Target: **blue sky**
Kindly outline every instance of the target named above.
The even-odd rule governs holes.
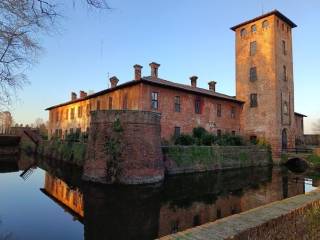
[[[306,131],[310,132],[312,122],[320,117],[319,84],[320,72],[319,58],[320,54],[320,33],[319,29],[320,15],[320,1],[316,0],[299,1],[295,0],[225,0],[221,1],[209,0],[137,0],[106,0],[113,9],[109,11],[100,11],[91,9],[78,1],[74,7],[71,0],[61,1],[59,7],[64,17],[60,19],[56,31],[48,36],[40,36],[40,40],[44,50],[39,59],[38,63],[27,72],[31,84],[26,86],[18,94],[19,99],[13,106],[13,115],[16,122],[21,123],[32,123],[36,118],[40,117],[46,120],[49,114],[43,110],[49,106],[69,100],[71,91],[86,90],[98,91],[108,87],[108,76],[116,75],[120,79],[120,83],[133,79],[133,71],[132,66],[137,63],[143,65],[143,75],[150,75],[150,70],[148,64],[153,61],[160,63],[159,76],[177,82],[189,84],[189,76],[194,75],[199,76],[198,85],[207,89],[207,82],[211,80],[217,81],[217,91],[231,95],[235,95],[235,65],[234,34],[229,28],[237,24],[277,8],[299,26],[293,30],[295,94],[295,110],[309,116],[306,120]]]

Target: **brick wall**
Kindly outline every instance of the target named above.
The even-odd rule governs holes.
[[[108,110],[104,111],[96,111],[91,113],[91,121],[89,139],[86,160],[84,166],[84,179],[104,183],[119,183],[132,184],[158,182],[163,179],[164,176],[160,137],[160,114],[151,112],[124,110]],[[115,124],[119,127],[117,131]]]

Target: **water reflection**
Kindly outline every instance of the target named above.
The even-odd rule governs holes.
[[[238,213],[278,200],[305,193],[306,182],[303,175],[296,175],[284,168],[252,168],[212,173],[193,174],[171,177],[167,178],[163,184],[142,186],[108,186],[81,182],[81,169],[51,160],[22,158],[18,164],[10,166],[0,165],[1,171],[17,171],[17,165],[19,170],[27,170],[36,163],[38,167],[45,170],[44,179],[41,190],[46,198],[50,198],[53,202],[62,208],[76,220],[83,224],[84,234],[84,239],[88,240],[103,239],[140,239],[152,239],[208,222]],[[314,185],[318,186],[317,182],[313,180],[308,186]]]

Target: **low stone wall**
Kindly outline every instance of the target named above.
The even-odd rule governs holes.
[[[176,240],[180,239],[197,240],[206,240],[210,239],[219,240],[230,240],[257,239],[261,240],[282,239],[294,240],[299,239],[320,239],[320,190],[316,190],[305,195],[299,195],[291,198],[276,202],[238,214],[210,223],[205,224],[176,234],[166,236],[159,239],[166,240]]]
[[[309,135],[304,135],[304,143],[307,145],[320,146],[320,135],[318,134],[307,134]]]
[[[166,171],[169,174],[173,174],[197,172],[209,171],[214,170],[231,169],[260,166],[267,166],[272,164],[271,154],[267,149],[256,146],[169,146],[163,148],[164,159]]]
[[[38,146],[37,151],[38,154],[44,157],[47,157],[51,159],[61,160],[62,161],[80,166],[82,167],[84,164],[86,152],[86,148],[87,148],[86,144],[78,142],[69,142],[57,140],[52,140],[50,141],[42,141],[40,145]]]

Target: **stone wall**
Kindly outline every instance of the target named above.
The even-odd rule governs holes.
[[[304,135],[304,140],[306,145],[309,145],[320,146],[320,135],[318,134],[307,134],[309,135]]]
[[[199,172],[215,170],[226,169],[271,165],[272,163],[270,152],[267,149],[256,146],[171,146],[169,147],[163,147],[164,159],[166,170],[168,174],[188,173],[193,172]]]
[[[160,114],[153,112],[125,110],[107,110],[91,112],[91,121],[88,145],[87,155],[84,167],[84,179],[91,181],[103,183],[117,183],[130,184],[149,183],[161,181],[164,176],[164,172],[161,148],[160,127]]]
[[[320,224],[319,220],[320,214],[320,191],[316,190],[305,195],[299,195],[291,198],[276,202],[238,214],[222,219],[212,223],[208,223],[182,232],[161,238],[163,240],[185,239],[192,240],[206,240],[209,239],[224,240],[260,239],[258,240],[285,239],[291,240],[304,239],[320,239]]]

